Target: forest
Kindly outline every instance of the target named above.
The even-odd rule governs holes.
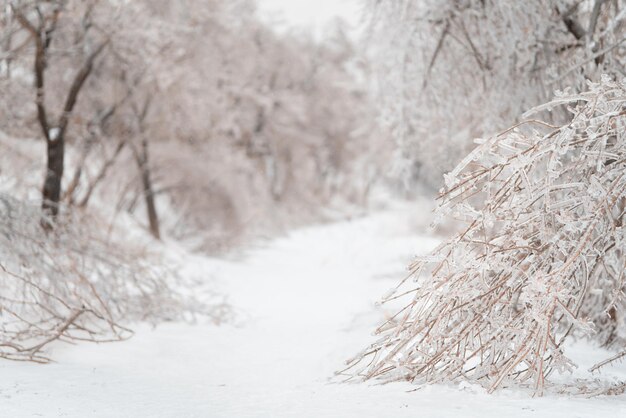
[[[626,413],[626,4],[615,0],[0,0],[0,375],[0,417],[98,417],[450,417],[457,416],[616,417]]]

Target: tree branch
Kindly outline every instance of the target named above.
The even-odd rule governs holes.
[[[580,2],[577,2],[566,11],[563,13],[556,9],[557,13],[561,16],[561,18],[568,30],[577,40],[581,40],[586,35],[586,31],[582,26],[573,16]]]
[[[44,135],[46,141],[50,142],[50,129],[45,106],[45,78],[46,56],[46,51],[51,42],[44,38],[51,39],[51,33],[45,35],[43,26],[36,27],[18,10],[13,7],[16,18],[22,27],[33,35],[35,43],[35,56],[34,69],[36,89],[36,96],[35,100],[36,104],[38,121]]]
[[[423,83],[422,89],[426,88],[428,81],[429,76],[435,63],[438,56],[443,46],[444,41],[449,32],[450,26],[450,20],[448,19],[442,32],[432,57],[429,64]]]
[[[588,31],[587,30],[588,38],[588,42],[591,42],[594,33],[596,28],[597,23],[600,13],[601,7],[605,0],[596,0],[593,7],[592,12],[590,19]]]
[[[68,94],[58,126],[59,132],[58,136],[63,138],[69,119],[69,117],[76,103],[79,94],[85,82],[93,69],[93,64],[95,60],[108,44],[110,40],[108,38],[98,46],[89,56],[74,78]]]

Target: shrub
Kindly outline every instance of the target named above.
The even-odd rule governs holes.
[[[602,345],[624,349],[626,333],[624,303],[626,256],[624,220],[626,200],[626,84],[604,77],[601,83],[591,84],[584,94],[561,93],[551,102],[528,113],[525,117],[566,104],[572,115],[571,122],[556,127],[537,119],[528,119],[484,141],[445,177],[445,188],[440,191],[439,219],[458,219],[467,225],[460,233],[442,244],[426,257],[419,258],[410,267],[410,273],[384,301],[404,301],[400,310],[377,329],[380,339],[349,363],[351,373],[368,379],[407,380],[418,382],[466,381],[478,383],[490,391],[514,383],[533,387],[536,394],[542,394],[551,373],[571,370],[574,365],[566,354],[564,343],[573,337],[585,336]],[[624,389],[624,385],[598,391],[614,393]],[[625,355],[626,349],[592,369]]]

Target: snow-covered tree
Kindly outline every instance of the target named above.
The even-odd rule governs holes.
[[[567,341],[574,337],[588,337],[598,344],[619,350],[613,358],[594,366],[593,370],[626,355],[626,227],[626,82],[617,82],[605,75],[600,83],[590,83],[584,93],[560,92],[555,99],[525,115],[522,122],[483,140],[445,179],[445,186],[440,193],[439,220],[465,222],[466,227],[435,249],[430,255],[417,259],[410,267],[410,275],[385,297],[385,302],[401,304],[399,310],[377,329],[380,339],[351,362],[351,373],[368,378],[422,382],[465,381],[479,384],[491,391],[512,384],[530,385],[538,395],[548,387],[552,373],[570,371],[575,366],[567,355]],[[529,119],[536,114],[546,115],[565,108],[571,115],[568,122],[556,125],[541,118]],[[616,386],[604,385],[584,389],[593,393],[622,393],[626,388],[624,384]]]
[[[7,100],[0,107],[10,117],[0,119],[0,129],[15,137],[43,136],[50,148],[51,166],[44,174],[55,193],[44,198],[46,209],[55,212],[59,200],[76,208],[86,208],[95,196],[135,215],[153,234],[189,238],[201,229],[205,248],[220,247],[248,230],[259,233],[319,216],[318,201],[328,205],[338,200],[362,204],[372,183],[376,182],[391,147],[375,121],[375,113],[364,80],[368,70],[361,62],[359,52],[338,26],[330,37],[317,41],[302,35],[277,34],[258,19],[253,1],[189,0],[175,2],[138,0],[133,2],[56,0],[51,2],[13,1],[6,3],[1,22],[0,88]],[[72,92],[71,106],[66,106],[67,91]],[[44,86],[36,87],[39,72]],[[44,33],[33,37],[31,28]],[[55,141],[45,138],[52,131]]]
[[[598,80],[601,74],[623,77],[625,42],[624,5],[622,1],[586,0],[535,0],[527,1],[505,0],[425,0],[371,0],[372,21],[370,42],[380,75],[380,93],[384,119],[393,128],[398,144],[401,164],[409,180],[422,182],[436,187],[442,174],[452,168],[471,148],[471,139],[491,134],[499,127],[515,123],[523,112],[550,99],[554,90],[569,86],[581,92],[587,79]],[[568,115],[555,112],[550,121],[558,123],[565,121]]]
[[[93,70],[96,60],[106,48],[109,42],[103,28],[93,21],[95,2],[79,2],[59,1],[44,2],[12,2],[3,12],[6,22],[15,21],[21,31],[13,35],[14,27],[9,27],[6,33],[23,39],[21,49],[32,43],[34,91],[33,98],[36,108],[38,123],[47,145],[47,167],[42,192],[42,206],[45,212],[53,218],[58,214],[58,208],[61,197],[61,185],[65,164],[65,151],[66,135],[74,109],[77,105],[80,93]],[[64,87],[52,97],[54,104],[51,105],[48,68],[59,63],[56,59],[75,61],[76,54],[80,56],[78,64]],[[62,63],[64,76],[67,73],[67,63]],[[69,49],[68,53],[60,44],[63,40]],[[55,47],[59,47],[58,51],[64,51],[54,56]]]

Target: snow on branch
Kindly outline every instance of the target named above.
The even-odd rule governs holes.
[[[142,251],[123,244],[110,242],[95,232],[94,219],[81,219],[76,215],[67,215],[56,220],[58,227],[53,231],[44,232],[40,225],[41,213],[37,207],[0,194],[0,358],[40,362],[50,361],[44,350],[53,341],[75,342],[80,341],[104,342],[125,339],[133,334],[124,324],[140,320],[160,321],[186,318],[190,314],[207,316],[218,322],[230,314],[228,307],[223,304],[209,306],[178,291],[184,287],[173,269],[167,268],[161,259],[158,263]]]
[[[442,218],[462,220],[467,225],[463,231],[440,246],[428,257],[415,261],[410,267],[412,281],[405,279],[385,301],[404,301],[399,311],[377,329],[379,340],[349,363],[348,375],[367,379],[408,380],[418,383],[467,381],[479,384],[491,391],[514,384],[530,387],[538,395],[543,394],[552,374],[570,371],[575,366],[566,353],[564,343],[573,337],[588,337],[605,346],[624,350],[626,333],[624,309],[626,254],[624,215],[626,207],[626,84],[604,77],[600,83],[593,84],[582,94],[563,93],[541,110],[566,104],[573,117],[570,122],[557,127],[535,120],[528,120],[486,140],[446,178],[446,188],[441,190],[439,213]],[[598,393],[621,393],[626,387],[622,385]],[[623,351],[609,361],[625,355]]]

